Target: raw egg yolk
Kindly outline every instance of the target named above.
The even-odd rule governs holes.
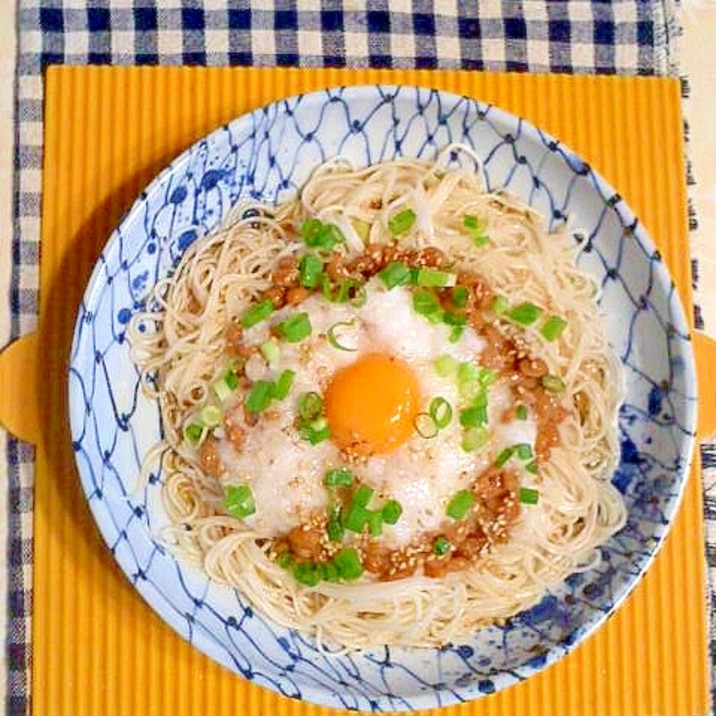
[[[367,456],[390,452],[406,441],[414,430],[414,421],[420,402],[418,382],[410,366],[401,360],[389,355],[376,353],[365,355],[350,365],[336,372],[332,378],[325,393],[325,411],[329,424],[333,441],[340,449],[358,456]]]

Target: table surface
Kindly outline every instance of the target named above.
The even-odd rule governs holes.
[[[701,305],[706,328],[712,337],[716,337],[716,300],[706,300],[704,293],[708,287],[716,287],[716,247],[713,237],[716,232],[716,133],[712,129],[716,113],[716,95],[712,88],[716,67],[716,52],[713,48],[713,38],[716,31],[716,2],[712,0],[683,0],[680,10],[680,20],[683,30],[679,45],[679,58],[682,73],[690,79],[691,95],[685,104],[684,112],[690,126],[689,156],[697,184],[690,190],[699,221],[699,228],[692,233],[693,253],[699,256],[701,295],[696,294],[695,301]],[[13,168],[13,108],[16,43],[15,0],[0,0],[0,285],[5,285],[11,266]],[[6,594],[6,520],[8,514],[5,465],[0,463],[0,593]],[[0,348],[9,334],[9,313],[7,299],[0,304]],[[5,642],[5,609],[0,614],[0,638]],[[0,693],[6,693],[5,669],[0,667]],[[8,602],[3,595],[3,604]]]

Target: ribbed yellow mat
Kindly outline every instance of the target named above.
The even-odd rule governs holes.
[[[141,189],[181,150],[218,125],[261,104],[297,92],[330,85],[381,82],[429,85],[477,97],[523,116],[565,141],[613,184],[643,220],[660,247],[685,301],[691,304],[679,83],[661,79],[335,70],[87,68],[49,68],[46,81],[40,328],[36,354],[18,362],[23,370],[39,370],[40,414],[28,409],[23,433],[37,439],[33,629],[33,712],[38,716],[302,716],[337,713],[282,698],[248,683],[217,666],[178,637],[145,604],[116,567],[89,514],[74,467],[66,416],[66,364],[75,311],[100,248]],[[647,716],[706,714],[708,707],[704,578],[700,482],[693,474],[674,529],[652,569],[620,612],[573,654],[531,680],[496,695],[441,713],[466,716]]]

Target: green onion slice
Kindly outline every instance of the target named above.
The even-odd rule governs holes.
[[[294,343],[299,342],[311,334],[312,328],[308,313],[304,312],[299,312],[290,316],[280,323],[276,327],[279,332],[287,342]]]
[[[455,286],[452,291],[452,301],[454,306],[458,308],[464,308],[466,305],[469,297],[469,293],[467,288],[463,286]]]
[[[466,452],[473,452],[483,447],[488,443],[490,434],[488,429],[484,426],[480,426],[478,427],[472,427],[465,430],[463,436],[461,443],[461,448]]]
[[[432,400],[429,406],[429,413],[431,417],[438,429],[443,429],[449,425],[453,415],[452,407],[448,401],[440,395]]]
[[[507,298],[500,295],[494,297],[491,308],[494,313],[498,315],[502,315],[508,310],[509,306],[509,302]]]
[[[549,374],[541,377],[541,383],[545,390],[552,393],[560,393],[564,391],[566,387],[565,382],[560,377]]]
[[[458,520],[463,519],[469,512],[475,501],[475,496],[470,490],[464,489],[454,494],[447,506],[446,510],[446,514],[453,519]]]
[[[513,322],[524,327],[531,325],[537,321],[544,310],[530,302],[523,302],[506,312],[506,317]]]
[[[440,306],[438,299],[433,292],[427,289],[422,289],[415,292],[413,296],[413,307],[417,314],[425,316],[431,316],[439,312]]]
[[[525,465],[525,470],[530,473],[533,474],[538,474],[539,470],[539,467],[537,462],[533,460],[534,461],[532,461]]]
[[[457,343],[462,336],[464,332],[466,327],[463,325],[459,325],[457,326],[453,326],[450,333],[448,339],[450,343]]]
[[[459,423],[465,427],[478,427],[487,424],[488,418],[487,407],[483,404],[460,410]]]
[[[343,467],[329,470],[325,473],[323,482],[326,487],[351,487],[353,484],[353,473],[349,468]]]
[[[363,568],[361,563],[359,554],[357,549],[353,547],[344,547],[335,556],[333,561],[338,570],[341,580],[351,581],[359,578],[363,572]]]
[[[346,530],[359,534],[362,532],[364,526],[368,521],[370,511],[353,501],[348,508],[344,516],[343,525]]]
[[[545,322],[540,329],[540,333],[547,341],[551,342],[555,340],[559,337],[566,327],[567,323],[565,320],[557,316],[550,316]]]
[[[522,420],[522,421],[527,420],[528,416],[528,411],[527,406],[523,404],[519,404],[516,408],[516,413],[517,419]]]
[[[382,533],[382,523],[383,523],[381,511],[368,511],[366,523],[368,526],[371,536],[376,537],[380,536]]]
[[[539,500],[539,493],[537,489],[522,487],[520,487],[519,492],[518,498],[520,503],[532,505],[537,504]]]
[[[314,289],[319,285],[323,270],[324,262],[319,258],[311,254],[305,254],[302,258],[299,264],[299,275],[300,285],[306,288]]]
[[[299,416],[305,421],[310,421],[314,420],[320,416],[323,410],[323,399],[317,392],[309,392],[301,395],[298,400],[298,408]]]
[[[514,447],[507,447],[502,450],[498,455],[495,461],[495,467],[503,467],[512,456],[514,451]]]
[[[223,415],[221,410],[218,406],[212,405],[206,405],[201,411],[200,415],[203,425],[208,428],[212,428],[218,426],[221,422]]]
[[[273,363],[280,357],[280,348],[278,342],[273,338],[271,338],[261,344],[260,351],[263,356],[268,363]]]
[[[351,328],[355,326],[357,319],[353,319],[334,323],[328,330],[326,334],[327,339],[331,346],[339,350],[350,352],[354,352],[358,350],[357,348],[352,348],[342,343],[340,334],[342,330]]]
[[[321,570],[314,562],[301,562],[293,566],[293,575],[297,582],[305,586],[314,587],[320,583],[321,579]]]
[[[320,417],[312,421],[304,423],[301,427],[300,432],[302,438],[307,440],[313,445],[319,444],[329,438],[331,433],[327,421],[324,417]]]
[[[327,535],[330,541],[335,542],[341,541],[343,537],[344,529],[342,518],[342,511],[339,504],[333,504],[330,511],[326,529]]]
[[[273,301],[266,299],[255,304],[245,311],[239,320],[243,328],[249,328],[259,323],[269,317],[274,312],[275,308]]]
[[[387,288],[391,289],[397,286],[404,286],[411,283],[411,270],[404,262],[395,261],[390,263],[378,274],[381,279]]]
[[[417,218],[416,214],[411,208],[407,208],[393,215],[388,222],[388,230],[393,236],[397,236],[406,233],[411,229]]]
[[[433,550],[436,555],[442,556],[446,554],[450,551],[451,545],[450,541],[443,535],[439,535],[434,539],[433,544]]]
[[[258,380],[252,387],[246,399],[245,404],[247,410],[255,413],[259,413],[267,409],[272,399],[273,383],[265,380]]]
[[[362,507],[367,507],[368,503],[372,497],[374,493],[374,489],[366,485],[362,484],[355,491],[353,497],[353,503]]]
[[[336,245],[345,241],[345,240],[339,228],[333,224],[325,223],[317,219],[313,218],[305,221],[300,228],[300,233],[306,245],[310,248],[315,248],[327,250],[333,249]]]
[[[195,444],[199,442],[204,434],[205,428],[202,424],[198,423],[189,423],[184,429],[184,435],[188,442]]]
[[[463,225],[470,233],[475,245],[479,248],[489,243],[489,238],[485,232],[485,227],[476,216],[470,215],[465,215],[463,221]]]
[[[242,519],[256,513],[256,507],[251,487],[245,484],[239,485],[230,485],[226,488],[223,501],[223,506],[230,515],[237,518]]]
[[[455,375],[458,370],[458,361],[453,357],[449,355],[443,355],[436,358],[433,364],[436,372],[440,377],[447,377]]]
[[[286,368],[280,375],[277,380],[272,386],[271,397],[276,400],[282,400],[287,397],[293,384],[295,376],[295,371]]]
[[[391,499],[385,503],[381,511],[382,519],[385,524],[391,525],[396,524],[402,514],[403,510],[402,506],[398,501]]]
[[[428,267],[422,267],[418,269],[416,282],[418,286],[429,287],[451,287],[455,286],[457,279],[456,274]]]
[[[413,423],[416,431],[423,439],[433,439],[438,435],[439,429],[433,417],[428,412],[421,412],[416,414]]]
[[[515,446],[515,452],[518,458],[522,460],[530,460],[533,456],[533,451],[531,446],[527,443],[520,443]]]

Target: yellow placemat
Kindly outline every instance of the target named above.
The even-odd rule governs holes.
[[[213,663],[170,630],[139,597],[117,567],[91,519],[75,470],[66,415],[66,366],[75,312],[93,265],[107,237],[144,186],[179,152],[221,123],[269,101],[301,91],[330,85],[381,82],[428,85],[472,96],[519,114],[566,142],[614,185],[640,216],[660,248],[684,300],[691,306],[679,87],[676,80],[398,71],[147,68],[61,68],[48,69],[46,85],[40,321],[36,355],[15,360],[18,370],[37,371],[40,413],[27,410],[17,431],[37,439],[33,629],[33,711],[37,716],[58,715],[218,716],[338,713],[285,699],[246,682]],[[693,473],[670,537],[651,570],[618,614],[574,653],[526,682],[495,695],[442,712],[456,715],[544,716],[617,716],[705,714],[708,706],[701,488],[697,473]]]

